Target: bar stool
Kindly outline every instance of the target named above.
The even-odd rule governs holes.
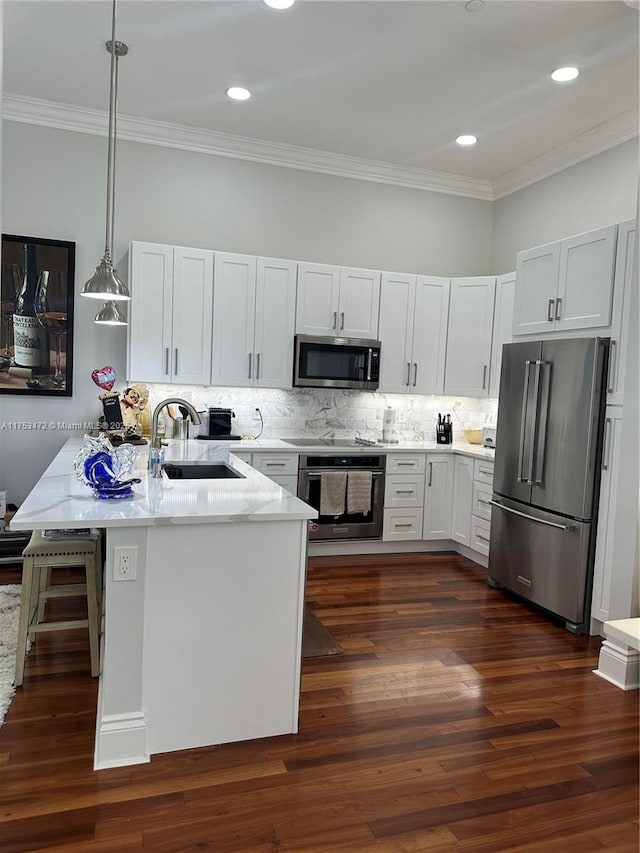
[[[92,529],[88,535],[74,536],[72,530],[62,539],[46,539],[41,531],[35,529],[23,553],[22,585],[16,657],[15,686],[21,686],[23,679],[28,638],[40,632],[83,628],[88,627],[91,662],[91,676],[99,676],[99,641],[102,586],[101,538],[98,530]],[[51,598],[74,597],[86,595],[88,619],[43,622],[46,601]],[[55,567],[84,567],[85,583],[51,584],[51,569]]]

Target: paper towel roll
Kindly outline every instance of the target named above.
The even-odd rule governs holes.
[[[391,407],[387,407],[384,411],[383,418],[383,442],[393,442],[395,439],[395,433],[397,417],[397,411]]]

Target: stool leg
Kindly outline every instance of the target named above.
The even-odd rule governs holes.
[[[99,662],[99,635],[100,629],[97,602],[97,586],[96,575],[98,561],[95,554],[92,556],[87,555],[85,567],[88,616],[88,623],[91,663],[91,675],[94,677],[98,676],[100,671]]]
[[[44,621],[44,614],[46,603],[46,596],[45,594],[49,587],[51,582],[51,566],[40,567],[39,572],[40,577],[38,586],[39,590],[39,595],[37,621],[39,623]]]
[[[16,655],[15,686],[17,687],[22,685],[24,672],[28,629],[31,621],[33,573],[33,557],[24,557],[23,562],[21,596]]]

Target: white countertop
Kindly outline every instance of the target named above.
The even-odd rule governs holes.
[[[103,500],[95,498],[91,490],[77,479],[73,465],[82,443],[82,438],[71,438],[61,449],[11,521],[11,530],[23,530],[53,528],[112,527],[248,521],[297,520],[317,518],[316,511],[241,460],[229,455],[231,448],[215,443],[192,440],[186,441],[171,441],[165,451],[165,461],[213,461],[228,460],[232,467],[244,475],[243,479],[195,480],[169,480],[164,473],[158,480],[148,476],[146,469],[149,445],[139,447],[135,475],[143,481],[133,486],[135,497],[129,500]]]

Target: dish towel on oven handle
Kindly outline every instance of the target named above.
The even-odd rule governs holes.
[[[345,510],[345,499],[347,480],[347,473],[343,471],[330,471],[320,473],[320,515],[338,516],[344,514]]]
[[[371,510],[372,476],[372,471],[349,471],[347,475],[347,513],[355,513],[368,514]]]

